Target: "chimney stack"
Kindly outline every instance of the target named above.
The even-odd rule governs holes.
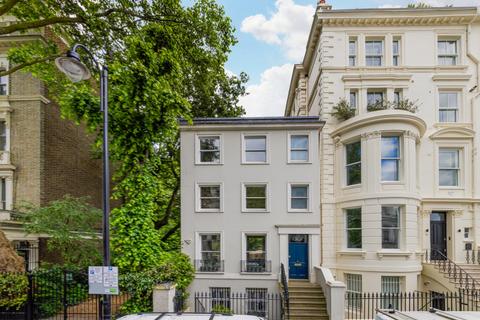
[[[318,0],[317,7],[317,11],[328,11],[332,9],[332,6],[326,3],[326,0]]]

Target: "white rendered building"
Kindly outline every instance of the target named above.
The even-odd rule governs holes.
[[[191,292],[203,292],[215,295],[219,292],[246,293],[253,290],[274,293],[278,292],[278,282],[281,262],[289,270],[291,278],[308,279],[313,277],[313,267],[320,264],[320,207],[319,198],[320,168],[318,158],[318,136],[323,123],[317,116],[309,117],[240,118],[226,119],[219,118],[194,120],[192,124],[181,122],[181,193],[182,225],[181,230],[183,251],[190,256],[195,265],[196,276],[191,288]]]
[[[449,259],[459,264],[466,263],[466,255],[477,251],[480,244],[480,161],[479,157],[480,91],[480,16],[478,8],[373,9],[337,10],[320,1],[311,30],[303,62],[294,66],[285,116],[319,115],[326,123],[320,134],[320,176],[321,228],[320,263],[331,269],[338,279],[346,283],[348,292],[390,292],[424,290],[446,291],[448,286],[440,283],[444,275],[426,274],[424,259],[431,254],[433,259]],[[341,107],[343,98],[343,118],[334,115],[335,108]]]

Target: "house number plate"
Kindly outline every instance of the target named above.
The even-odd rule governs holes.
[[[299,262],[295,262],[294,265],[296,267],[302,267],[303,263]]]

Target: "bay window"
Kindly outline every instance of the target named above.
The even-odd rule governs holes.
[[[381,143],[381,177],[382,181],[399,181],[400,159],[400,136],[382,136]]]
[[[345,148],[346,152],[346,184],[349,185],[361,184],[361,143],[362,142],[358,141],[353,143],[347,144]]]
[[[399,249],[400,247],[401,210],[400,206],[382,206],[381,212],[382,216],[382,249]]]

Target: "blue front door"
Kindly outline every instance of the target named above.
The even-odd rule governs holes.
[[[308,279],[308,273],[309,267],[308,258],[308,235],[289,235],[289,279]]]

